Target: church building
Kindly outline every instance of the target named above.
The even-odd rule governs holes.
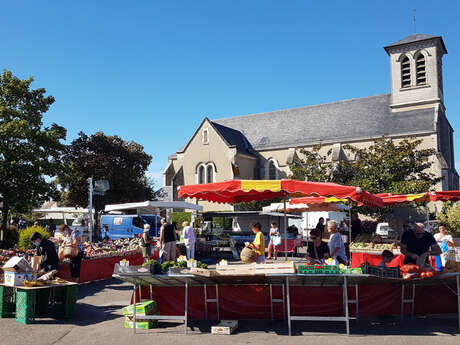
[[[436,149],[431,172],[443,178],[436,190],[458,189],[459,185],[454,159],[453,130],[446,116],[443,91],[442,56],[447,53],[442,37],[420,34],[415,34],[383,47],[390,58],[391,76],[391,93],[304,107],[217,119],[205,118],[187,143],[168,159],[168,164],[163,173],[164,185],[169,191],[171,199],[177,200],[177,187],[181,185],[224,181],[231,179],[275,179],[286,178],[289,173],[289,166],[297,150],[310,148],[316,144],[322,143],[325,152],[332,149],[332,159],[355,159],[342,150],[343,145],[350,144],[359,147],[366,147],[379,137],[386,136],[395,140],[411,137],[422,139],[421,147]],[[233,210],[231,205],[214,204],[200,201],[206,211]]]

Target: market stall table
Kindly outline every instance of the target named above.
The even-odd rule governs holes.
[[[376,289],[377,285],[381,290],[380,296],[391,294],[391,306],[386,306],[387,310],[397,310],[396,304],[405,305],[411,303],[411,315],[414,311],[416,302],[416,294],[408,298],[404,294],[405,289],[408,285],[415,293],[417,287],[422,286],[433,289],[425,291],[420,289],[420,298],[425,299],[427,294],[432,296],[432,292],[438,294],[439,303],[443,302],[452,312],[456,311],[459,315],[459,329],[460,327],[460,290],[459,273],[442,274],[430,279],[420,279],[408,281],[364,275],[330,275],[271,274],[255,276],[226,276],[204,277],[193,275],[154,275],[133,272],[129,274],[123,273],[115,273],[113,277],[133,283],[135,293],[138,285],[149,286],[150,290],[144,289],[145,294],[139,293],[139,297],[152,299],[157,290],[157,296],[168,303],[168,312],[172,312],[176,315],[155,316],[156,319],[169,319],[182,320],[186,324],[189,317],[189,312],[199,315],[204,315],[195,308],[203,308],[207,317],[208,302],[216,303],[218,317],[225,313],[225,318],[238,318],[238,311],[234,309],[247,302],[243,318],[265,318],[265,308],[260,308],[259,302],[266,306],[270,305],[272,315],[274,303],[282,301],[287,303],[289,333],[291,333],[291,320],[302,320],[341,321],[346,323],[347,335],[350,331],[349,321],[358,317],[360,306],[360,300],[368,301],[369,307],[365,304],[367,315],[376,306],[381,306],[383,300],[376,298]],[[309,288],[319,287],[324,298],[337,298],[335,303],[339,303],[337,292],[330,289],[339,287],[342,291],[340,299],[343,309],[334,307],[332,314],[323,309],[318,315],[308,316],[303,315],[305,310],[315,310],[298,304],[306,301],[311,289],[304,289]],[[205,292],[202,296],[196,289],[201,289],[216,285],[216,297],[209,300]],[[270,294],[263,294],[267,300],[251,295],[250,300],[244,301],[239,300],[244,295],[252,292],[261,293],[269,288]],[[440,294],[445,285],[457,296],[457,307],[454,311],[451,295]],[[182,299],[174,287],[185,288],[185,304],[178,305],[178,298]],[[281,287],[282,298],[278,299],[273,298],[272,291],[273,286]],[[356,308],[354,316],[349,311],[349,304],[354,304]],[[349,298],[349,287],[354,288],[355,297]],[[456,283],[456,293],[447,283]],[[313,304],[322,298],[310,296]],[[420,308],[426,308],[425,304],[420,304]],[[177,315],[182,308],[183,315]],[[404,314],[404,307],[399,312]],[[137,293],[133,294],[137,301]],[[190,293],[193,297],[189,301]],[[191,302],[193,308],[189,310]],[[402,292],[400,296],[398,290]]]
[[[3,318],[15,317],[17,322],[25,324],[33,323],[37,317],[48,317],[53,316],[59,318],[70,318],[74,316],[78,290],[78,284],[70,282],[60,284],[51,284],[38,287],[16,286],[8,286],[4,284],[0,284],[0,317]],[[52,301],[52,309],[47,302]]]

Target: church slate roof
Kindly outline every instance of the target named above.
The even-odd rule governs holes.
[[[229,146],[234,146],[237,148],[237,152],[248,155],[253,155],[254,151],[251,145],[243,134],[239,131],[235,129],[227,127],[218,123],[211,121],[214,127],[220,134],[225,140]]]
[[[445,53],[447,53],[447,50],[444,44],[443,40],[441,36],[436,36],[423,34],[419,34],[415,33],[415,34],[409,36],[403,39],[393,43],[386,46],[385,49],[388,54],[388,48],[392,47],[406,44],[421,41],[432,39],[440,39],[443,48]]]
[[[380,95],[353,99],[311,106],[240,116],[218,119],[212,121],[229,143],[238,146],[243,138],[236,136],[239,131],[255,150],[261,150],[307,146],[322,142],[332,142],[337,143],[355,140],[364,140],[381,136],[410,135],[435,132],[435,108],[421,109],[402,112],[392,112],[390,108],[391,94]]]

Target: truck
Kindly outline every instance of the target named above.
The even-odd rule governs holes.
[[[147,214],[140,215],[102,215],[100,222],[102,238],[108,238],[111,240],[122,238],[127,238],[139,236],[143,231],[145,224],[149,224],[150,228],[149,235],[152,237],[159,237],[161,225],[161,217],[157,215]]]

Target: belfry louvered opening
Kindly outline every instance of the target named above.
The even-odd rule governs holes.
[[[409,58],[406,56],[402,59],[401,64],[401,87],[403,88],[412,86],[411,85],[411,79],[410,62]]]
[[[425,85],[426,83],[426,63],[424,55],[420,53],[416,57],[416,84],[419,85]]]

